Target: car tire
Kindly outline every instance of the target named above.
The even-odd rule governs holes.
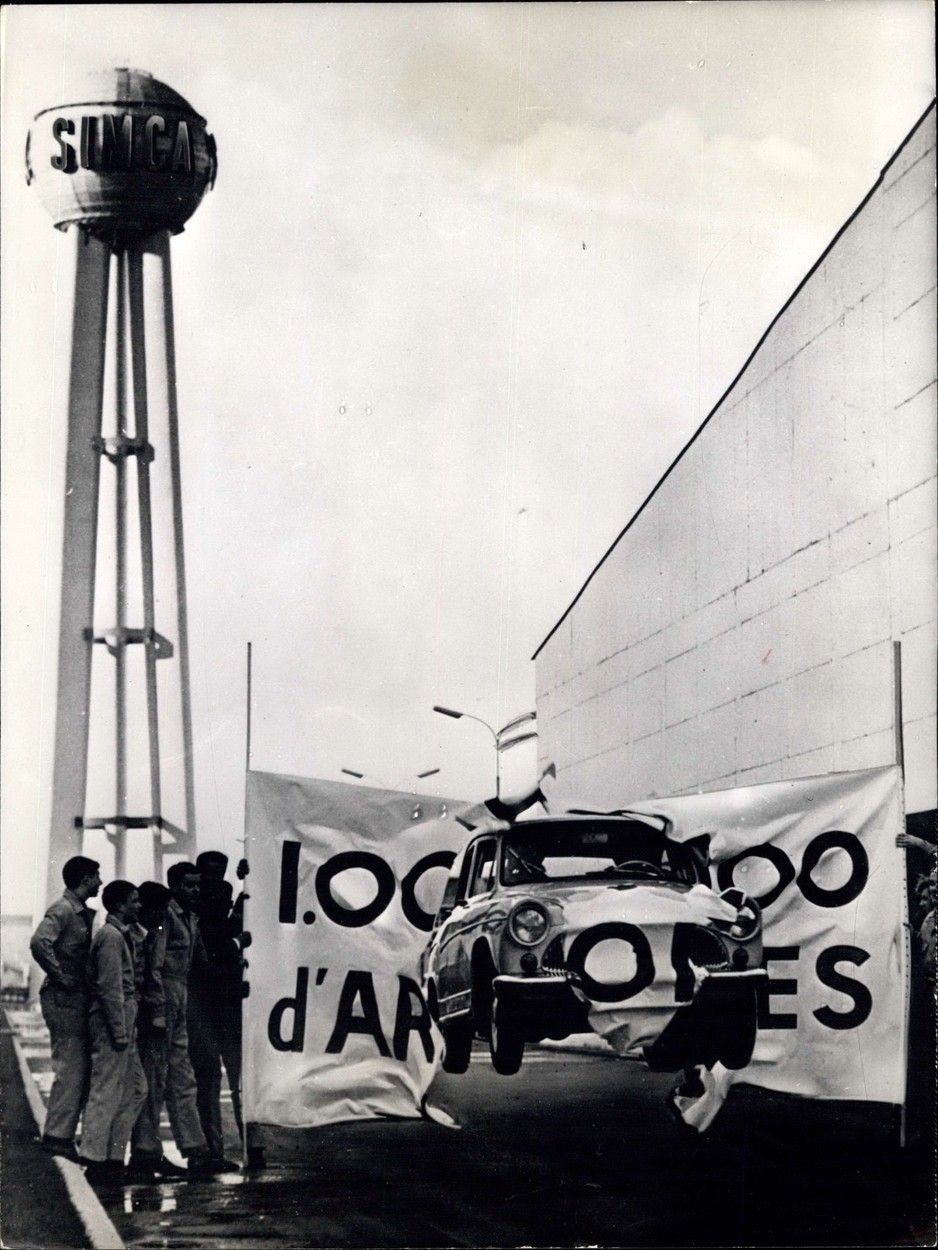
[[[732,1021],[732,1027],[723,1032],[716,1047],[720,1062],[728,1069],[737,1071],[745,1068],[751,1062],[757,1036],[757,1018],[758,1008],[755,990],[740,993],[735,1004],[736,1009]]]
[[[474,1033],[470,1020],[466,1019],[441,1028],[445,1046],[442,1062],[443,1071],[455,1074],[463,1074],[468,1070]]]
[[[489,1039],[491,1061],[495,1071],[502,1075],[513,1075],[518,1072],[522,1064],[525,1046],[525,1040],[496,995],[493,1003]]]

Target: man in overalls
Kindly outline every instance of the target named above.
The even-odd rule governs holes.
[[[106,885],[101,898],[108,913],[106,922],[95,935],[88,955],[87,974],[90,1001],[88,1021],[91,1044],[91,1067],[89,1092],[83,1119],[79,1162],[84,1163],[89,1180],[119,1179],[124,1171],[124,1156],[132,1128],[148,1091],[136,1043],[137,1010],[132,933],[140,909],[137,887],[120,879]]]
[[[41,1147],[48,1153],[77,1160],[73,1136],[87,1096],[89,1070],[88,1013],[88,994],[86,982],[86,962],[90,947],[94,912],[86,906],[87,900],[97,895],[101,886],[99,863],[83,856],[74,856],[65,863],[62,874],[66,888],[62,897],[51,904],[31,938],[30,947],[33,957],[47,975],[40,990],[41,1010],[50,1034],[54,1078],[50,1094]]]
[[[182,862],[171,865],[166,876],[172,896],[166,910],[166,944],[163,965],[163,984],[167,1051],[166,1102],[173,1134],[180,1151],[187,1160],[187,1172],[191,1178],[215,1174],[198,1113],[196,1082],[190,1058],[187,1025],[187,986],[192,966],[206,967],[207,959],[194,910],[199,898],[200,874],[194,864]]]
[[[139,922],[134,932],[135,975],[138,1003],[138,1044],[142,1066],[147,1080],[148,1093],[132,1131],[130,1169],[133,1180],[187,1179],[187,1171],[168,1160],[163,1153],[159,1125],[164,1100],[168,1060],[165,995],[163,980],[166,949],[167,909],[171,892],[157,882],[143,882],[138,889],[141,905]]]

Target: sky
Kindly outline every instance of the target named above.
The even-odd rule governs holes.
[[[68,239],[54,230],[23,174],[23,143],[34,113],[57,102],[76,72],[132,64],[171,84],[206,118],[218,144],[219,178],[183,234],[172,241],[199,842],[235,853],[243,824],[246,641],[253,642],[252,767],[339,780],[349,767],[375,784],[476,800],[494,792],[494,749],[483,726],[433,714],[439,702],[498,725],[534,707],[534,652],[616,535],[725,389],[778,309],[859,201],[933,96],[933,7],[924,0],[717,3],[364,5],[17,5],[3,10],[2,393],[2,911],[30,912],[43,891],[51,762],[64,429],[52,406],[53,361],[64,330],[57,300],[68,277]],[[534,781],[534,744],[503,756],[507,789]]]

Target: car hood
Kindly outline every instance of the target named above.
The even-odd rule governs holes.
[[[735,920],[738,910],[705,885],[688,886],[675,883],[604,880],[541,883],[508,887],[503,892],[504,898],[519,901],[525,898],[535,899],[562,913],[564,928],[579,931],[593,925],[614,921],[624,921],[644,927],[671,926],[679,922],[707,925],[711,920]]]

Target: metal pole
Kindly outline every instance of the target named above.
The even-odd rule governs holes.
[[[127,624],[127,465],[125,456],[119,453],[114,459],[115,479],[115,525],[116,559],[115,612],[116,642],[114,650],[115,666],[115,813],[124,816],[128,809],[127,778],[127,684],[126,645],[123,631]],[[128,307],[126,248],[119,248],[116,257],[116,293],[115,376],[116,432],[119,443],[128,437],[126,390],[126,334]],[[118,824],[113,835],[116,878],[126,878],[126,826]]]
[[[246,694],[247,705],[246,712],[246,759],[245,763],[246,771],[250,771],[251,757],[251,719],[252,697],[252,643],[247,641]]]
[[[178,650],[185,798],[186,853],[195,848],[196,830],[192,718],[187,603],[181,487],[181,471],[173,316],[173,299],[169,232],[164,230],[148,238],[140,250],[153,255],[157,272],[147,279],[147,292],[151,313],[148,327],[153,344],[150,401],[151,410],[165,417],[168,429],[177,617],[176,642]]]
[[[247,1044],[246,998],[244,994],[244,965],[242,948],[241,987],[241,1052],[240,1089],[242,1124],[242,1167],[247,1170],[249,1158],[247,1107],[244,1098],[244,1090],[247,1084],[247,1067],[249,1052]],[[249,863],[247,795],[248,777],[251,759],[252,656],[252,643],[248,640],[246,656],[246,729],[245,758],[246,774],[245,779],[244,858]],[[242,933],[248,932],[248,911],[249,891],[244,890],[245,896],[242,908]]]
[[[905,964],[906,968],[904,1025],[905,1087],[900,1108],[899,1143],[901,1148],[906,1147],[907,1133],[907,1115],[910,1023],[911,1005],[911,987],[909,982],[910,954],[910,944],[908,900],[908,889],[906,877],[907,857],[903,854],[903,877],[902,884],[905,916],[904,933]],[[904,816],[904,737],[903,714],[901,641],[895,640],[893,644],[893,677],[895,746],[896,762],[902,776],[903,812]]]
[[[93,444],[101,432],[110,257],[109,245],[74,226],[69,232],[75,253],[70,331],[64,344],[67,357],[56,376],[68,379],[65,397],[57,387],[56,404],[65,408],[67,432],[55,737],[46,902],[62,892],[61,868],[66,858],[82,850],[82,833],[75,821],[84,815],[88,742],[88,720],[92,659],[90,628],[93,624],[100,453]]]
[[[896,762],[904,778],[904,740],[902,680],[901,641],[893,641],[893,657],[894,717]]]
[[[160,752],[156,664],[154,559],[149,457],[145,454],[137,454],[137,472],[143,608],[145,685],[146,692],[151,815],[158,821],[162,818],[161,758]],[[136,439],[149,442],[149,417],[147,375],[146,330],[143,282],[143,255],[135,247],[129,258],[129,292],[131,319],[131,345]],[[152,848],[155,879],[161,879],[163,851],[161,826],[157,822],[152,829]]]

